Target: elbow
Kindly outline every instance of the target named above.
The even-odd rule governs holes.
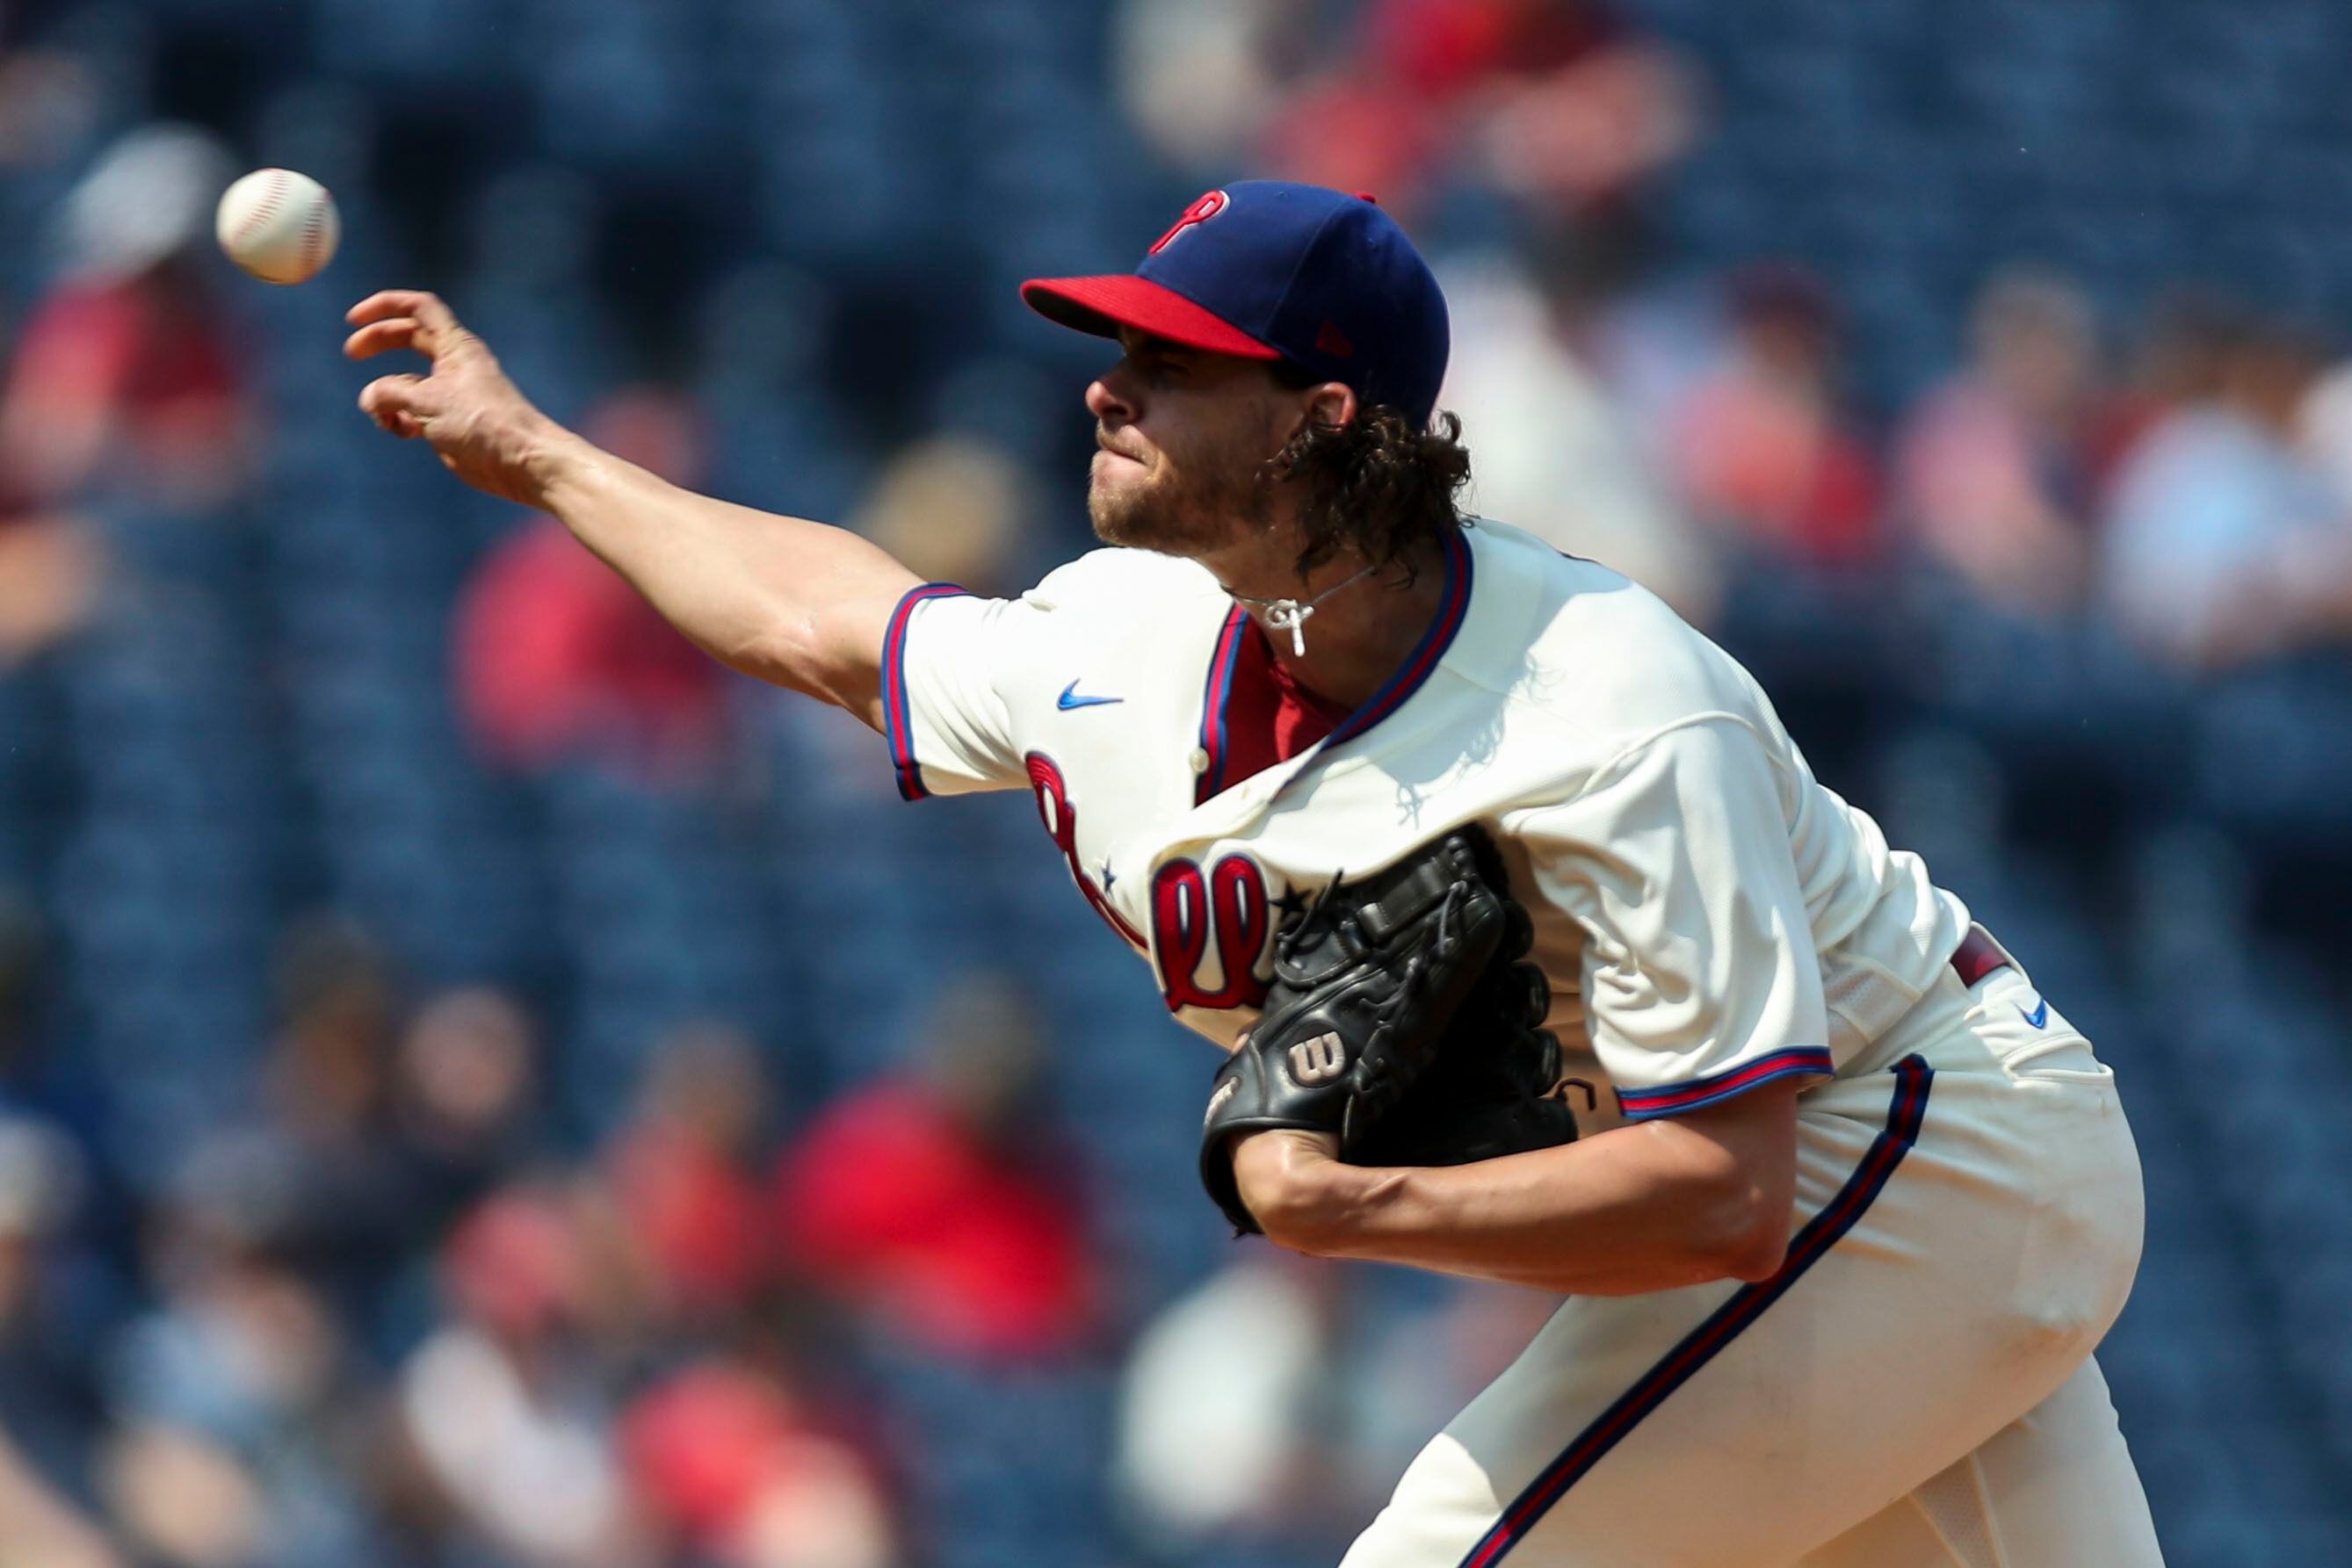
[[[758,625],[740,628],[738,634],[722,642],[705,643],[706,651],[736,672],[780,684],[784,674],[796,670],[805,660],[808,639],[805,627],[794,625],[789,618],[779,616]]]
[[[1790,1239],[1790,1222],[1794,1202],[1794,1166],[1780,1171],[1714,1147],[1702,1159],[1684,1167],[1678,1261],[1696,1282],[1729,1279],[1752,1283],[1770,1279],[1782,1267]]]
[[[1700,1260],[1712,1277],[1757,1283],[1771,1279],[1781,1269],[1788,1250],[1790,1202],[1773,1202],[1761,1183],[1743,1179],[1714,1197],[1706,1222],[1698,1229]]]
[[[820,641],[808,622],[781,614],[758,628],[749,630],[723,645],[706,644],[706,651],[735,672],[825,701],[842,703],[827,680],[817,653]]]
[[[1708,1277],[1756,1283],[1773,1279],[1785,1263],[1796,1197],[1797,1170],[1793,1081],[1784,1079],[1722,1105],[1709,1108],[1684,1120],[1670,1118],[1650,1123],[1679,1178],[1685,1261]]]
[[[1757,1284],[1770,1280],[1780,1272],[1787,1256],[1788,1236],[1784,1228],[1777,1227],[1755,1231],[1737,1244],[1723,1250],[1719,1257],[1719,1277]]]

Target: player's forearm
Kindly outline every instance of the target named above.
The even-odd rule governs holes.
[[[1779,1265],[1792,1200],[1781,1182],[1759,1178],[1709,1139],[1670,1122],[1621,1128],[1575,1144],[1454,1167],[1370,1168],[1349,1166],[1297,1147],[1285,1150],[1286,1172],[1259,1172],[1251,1203],[1273,1239],[1318,1255],[1389,1262],[1573,1294],[1635,1294],[1730,1278],[1761,1278]]]
[[[741,673],[831,701],[878,725],[877,662],[887,609],[918,580],[891,556],[845,529],[736,505],[678,488],[567,432],[552,429],[531,463],[540,505],[561,519],[582,542],[631,582],[668,621],[713,656]]]

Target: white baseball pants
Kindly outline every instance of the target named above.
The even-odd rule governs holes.
[[[1771,1281],[1566,1302],[1517,1361],[1423,1449],[1342,1568],[2161,1568],[2147,1507],[2091,1351],[2124,1306],[2142,1244],[2140,1166],[2109,1071],[2014,966],[1968,987],[1950,975],[1872,1049],[1866,1069],[1801,1097],[1799,1200],[1789,1260]]]

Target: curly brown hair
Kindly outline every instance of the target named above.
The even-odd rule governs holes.
[[[1470,455],[1460,441],[1461,421],[1451,413],[1441,413],[1425,428],[1391,405],[1380,405],[1360,411],[1355,420],[1341,425],[1310,423],[1297,432],[1260,470],[1261,485],[1301,486],[1298,522],[1305,543],[1297,563],[1302,578],[1343,548],[1352,548],[1377,570],[1401,565],[1409,582],[1419,546],[1436,543],[1464,522],[1456,499],[1470,476]]]

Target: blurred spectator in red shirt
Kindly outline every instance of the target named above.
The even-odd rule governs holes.
[[[1073,1348],[1091,1325],[1094,1272],[1070,1169],[1051,1155],[1035,1115],[1041,1094],[1039,1024],[1031,1003],[1004,981],[985,977],[950,987],[933,1013],[920,1071],[883,1081],[834,1103],[779,1162],[773,1189],[789,1264],[814,1283],[933,1350],[983,1358],[1034,1356]]]
[[[596,1246],[582,1229],[579,1202],[558,1190],[520,1186],[500,1193],[478,1208],[452,1236],[443,1260],[443,1278],[456,1318],[417,1348],[400,1371],[401,1431],[422,1472],[476,1552],[559,1568],[626,1568],[652,1558],[635,1524],[610,1431],[612,1410],[589,1338],[607,1315]]]
[[[1452,103],[1499,78],[1538,75],[1574,66],[1622,41],[1627,30],[1610,6],[1589,0],[1374,0],[1366,16],[1367,53],[1381,68],[1427,101]]]
[[[887,1504],[867,1461],[801,1407],[777,1381],[742,1361],[720,1357],[692,1365],[650,1388],[622,1415],[620,1445],[636,1492],[653,1521],[688,1546],[694,1561],[722,1568],[888,1568],[897,1559]]]
[[[1671,55],[1631,33],[1610,6],[1589,0],[1382,0],[1370,10],[1359,57],[1312,79],[1274,117],[1267,149],[1276,168],[1318,183],[1376,192],[1407,212],[1416,205],[1441,156],[1469,154],[1483,160],[1485,173],[1504,188],[1554,207],[1588,210],[1621,195],[1688,144],[1694,119],[1686,72]]]
[[[1449,95],[1471,115],[1470,140],[1493,183],[1549,212],[1591,223],[1691,145],[1699,125],[1696,69],[1684,57],[1624,25],[1613,7],[1590,0],[1386,0],[1372,21],[1381,53],[1423,89]]]
[[[764,1198],[751,1171],[756,1143],[765,1130],[770,1092],[751,1040],[730,1026],[705,1023],[679,1030],[656,1047],[635,1114],[606,1156],[617,1207],[639,1245],[651,1258],[670,1307],[704,1319],[741,1305],[770,1274],[774,1260]]]
[[[460,710],[476,744],[488,758],[513,767],[533,768],[585,758],[620,764],[663,779],[692,774],[711,759],[724,735],[724,691],[720,668],[667,623],[635,591],[549,517],[527,521],[488,553],[461,593],[453,623],[453,668]],[[637,387],[606,398],[583,423],[589,439],[661,476],[693,488],[700,483],[708,454],[700,413],[683,393]]]
[[[1205,172],[1244,162],[1339,188],[1371,191],[1408,217],[1447,166],[1465,162],[1493,185],[1555,210],[1587,212],[1617,199],[1688,145],[1696,125],[1691,71],[1680,57],[1626,26],[1614,7],[1593,0],[1376,0],[1355,34],[1337,46],[1315,8],[1270,0],[1128,0],[1118,24],[1121,88],[1130,113],[1163,156]]]
[[[2041,275],[2009,272],[1991,280],[1976,304],[1970,364],[1916,407],[1898,440],[1896,517],[1932,559],[1955,571],[1988,601],[2045,613],[2068,608],[2078,601],[2088,562],[2095,460],[2086,432],[2098,375],[2096,332],[2089,302],[2070,281]]]
[[[1350,62],[1299,88],[1284,99],[1268,125],[1261,157],[1265,166],[1278,176],[1373,194],[1407,222],[1419,210],[1432,169],[1449,144],[1449,124],[1435,107],[1377,68]]]
[[[33,305],[0,369],[0,667],[52,643],[80,622],[100,590],[104,564],[91,530],[74,515],[75,505],[101,486],[171,511],[205,512],[229,497],[250,473],[251,419],[227,329],[201,268],[213,201],[232,172],[226,151],[204,131],[160,124],[130,132],[117,141],[67,198],[58,231],[65,268],[59,281]],[[0,69],[0,99],[5,98],[15,73]]]
[[[249,471],[251,421],[228,326],[200,265],[215,199],[234,171],[226,150],[208,134],[187,127],[156,124],[130,132],[114,144],[68,198],[62,220],[66,274],[27,315],[0,394],[0,515],[65,506],[99,481],[130,486],[143,499],[179,510],[203,511],[231,496]]]
[[[1668,454],[1685,497],[1701,517],[1797,560],[1829,566],[1857,564],[1875,553],[1878,480],[1867,451],[1841,423],[1836,384],[1838,333],[1832,305],[1816,279],[1790,267],[1756,268],[1734,281],[1731,298],[1733,330],[1725,361],[1693,388],[1669,417]]]

